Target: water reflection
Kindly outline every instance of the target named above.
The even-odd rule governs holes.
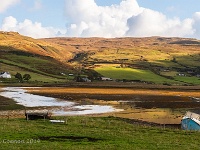
[[[80,105],[77,103],[68,101],[64,101],[60,99],[49,97],[36,95],[28,93],[25,92],[27,92],[25,89],[17,87],[8,87],[6,88],[2,88],[3,92],[0,92],[0,95],[5,97],[10,98],[14,100],[19,104],[28,107],[49,107],[49,109],[53,114],[54,115],[82,115],[89,114],[106,113],[118,111],[122,111],[123,110],[117,109],[113,108],[115,107],[110,106],[90,105]]]
[[[28,93],[25,92],[27,91],[22,88],[14,87],[8,87],[6,88],[2,88],[3,92],[0,93],[0,95],[5,97],[10,98],[14,100],[19,104],[28,107],[35,107],[52,106],[71,106],[76,104],[73,102],[64,101],[60,101],[55,98],[42,96],[32,94]]]
[[[109,113],[111,112],[122,111],[122,109],[113,109],[113,107],[112,106],[108,106],[92,105],[81,105],[77,106],[73,106],[73,108],[71,110],[67,111],[63,108],[62,108],[59,110],[54,112],[55,115],[60,115],[58,116],[65,115],[79,115],[94,114]]]
[[[180,122],[182,118],[183,113],[177,109],[178,110],[174,110],[169,108],[155,108],[151,109],[137,108],[131,108],[129,109],[125,109],[125,111],[115,114],[116,117],[120,117],[132,119],[142,120],[144,121],[157,123],[162,124],[180,124]],[[185,111],[184,112],[185,114]]]
[[[79,88],[61,87],[34,88],[21,88],[9,87],[7,88],[3,88],[4,91],[0,93],[0,95],[11,98],[23,105],[27,107],[39,107],[48,106],[49,108],[53,107],[52,112],[56,115],[77,115],[94,114],[98,114],[98,116],[113,116],[146,121],[164,124],[180,124],[183,114],[190,109],[199,109],[200,105],[199,101],[200,97],[198,90],[194,91],[187,92],[183,91],[161,90],[142,89],[110,88]],[[26,93],[28,89],[29,93],[30,92],[35,94]],[[51,95],[51,97],[47,96]],[[38,96],[43,95],[45,96]]]

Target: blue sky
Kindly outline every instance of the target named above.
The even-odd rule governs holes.
[[[200,38],[200,0],[120,0],[1,0],[0,11],[0,30],[5,31],[14,31],[27,36],[30,36],[34,38],[53,37],[57,36],[72,37],[124,37],[129,36],[134,37],[157,36],[172,36],[185,37]]]
[[[143,7],[148,8],[161,12],[170,17],[175,17],[173,16],[180,17],[182,19],[189,17],[193,17],[191,16],[196,12],[200,11],[200,1],[198,0],[138,0],[139,5]]]

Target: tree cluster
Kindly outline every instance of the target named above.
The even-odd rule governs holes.
[[[25,74],[22,76],[23,75],[17,72],[15,76],[16,80],[17,78],[19,82],[27,81],[31,79],[31,78],[30,74]]]

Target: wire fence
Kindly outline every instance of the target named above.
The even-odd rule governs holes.
[[[10,110],[6,111],[0,111],[0,118],[3,119],[17,118],[21,118],[25,117],[25,110]]]
[[[42,113],[48,113],[50,114],[51,113],[47,110],[39,110],[33,109],[35,110],[29,110],[25,109],[23,110],[14,110],[0,111],[0,119],[4,119],[19,118],[26,118],[26,114],[29,113],[30,115],[30,113],[34,114],[35,112],[35,114]]]

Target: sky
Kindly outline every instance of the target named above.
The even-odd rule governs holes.
[[[148,37],[152,36],[175,37],[183,37],[200,39],[200,0],[1,0],[0,9],[0,31],[11,31],[18,32],[23,35],[35,38],[64,37],[104,37],[108,38],[123,37]]]

